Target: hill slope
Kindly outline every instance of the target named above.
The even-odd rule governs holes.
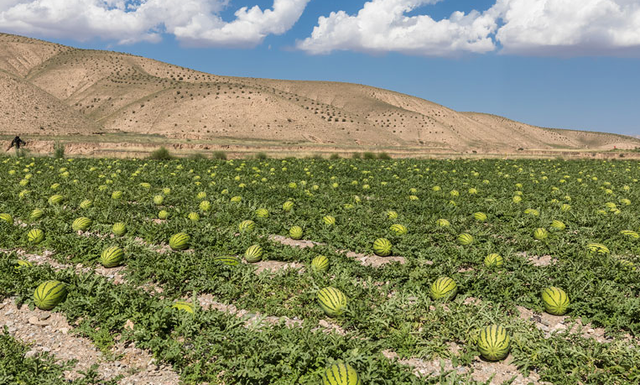
[[[320,143],[344,146],[420,147],[453,151],[497,151],[518,149],[577,149],[632,148],[640,145],[640,140],[619,135],[541,128],[486,114],[459,112],[422,99],[378,88],[346,83],[274,80],[217,76],[131,55],[104,51],[82,50],[14,35],[0,34],[0,107],[4,113],[0,117],[2,131],[51,136],[120,133],[163,136],[169,139],[185,139],[207,141],[225,138],[252,140],[277,140],[284,143]]]

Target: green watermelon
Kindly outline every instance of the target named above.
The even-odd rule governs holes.
[[[51,310],[65,299],[67,294],[66,284],[54,280],[50,280],[39,285],[34,292],[34,302],[37,307],[42,310]]]
[[[318,301],[320,306],[327,315],[333,317],[342,315],[346,309],[347,305],[347,298],[343,292],[335,288],[331,287],[327,287],[319,291],[317,295]]]
[[[121,265],[124,259],[124,254],[123,250],[115,246],[106,248],[102,253],[99,261],[104,267],[111,268]]]
[[[170,248],[175,251],[185,250],[189,248],[190,236],[184,233],[177,233],[170,238],[169,243]]]
[[[497,361],[506,358],[510,350],[510,338],[506,330],[502,326],[492,325],[484,328],[480,331],[480,335],[477,343],[481,356],[485,359],[491,361]]]
[[[384,257],[391,255],[391,253],[392,245],[390,241],[384,238],[379,238],[374,241],[373,246],[374,253],[379,256]]]
[[[323,372],[322,377],[322,385],[361,385],[362,383],[360,377],[354,368],[348,364],[341,362],[337,362],[329,367]]]
[[[457,286],[456,282],[452,279],[448,277],[441,277],[432,283],[430,290],[430,295],[433,300],[449,300],[454,298],[457,293]]]

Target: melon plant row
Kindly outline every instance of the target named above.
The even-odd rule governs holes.
[[[112,337],[135,342],[175,368],[185,382],[276,384],[424,383],[405,364],[386,358],[384,352],[393,351],[401,358],[453,360],[469,370],[448,374],[447,382],[474,383],[469,367],[473,360],[499,361],[507,358],[525,374],[534,369],[543,380],[558,383],[631,383],[640,376],[634,363],[640,358],[627,337],[640,333],[639,289],[640,239],[640,165],[635,162],[519,160],[397,161],[318,160],[210,161],[179,160],[163,162],[139,160],[83,159],[54,160],[4,158],[0,163],[1,295],[45,310],[62,312],[71,320],[82,320],[78,331],[102,345],[106,337],[95,330],[110,330]],[[556,317],[567,317],[605,329],[607,341],[596,341],[585,336],[548,335],[531,320],[519,317],[522,308]],[[45,254],[59,263],[119,271],[127,282],[117,286],[95,273],[80,274],[73,268],[57,272],[31,263],[22,254]],[[263,316],[282,317],[282,325],[268,323],[253,331],[232,315],[209,309],[201,298],[209,298]],[[145,289],[151,284],[162,289],[162,296],[150,295]],[[133,321],[134,333],[122,333],[125,322]],[[303,325],[285,327],[287,319],[304,320]],[[321,327],[328,324],[340,329],[331,333]]]

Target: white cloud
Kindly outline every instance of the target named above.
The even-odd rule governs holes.
[[[274,0],[273,9],[261,10],[257,5],[251,8],[243,7],[235,13],[236,18],[229,22],[222,20],[218,14],[228,5],[229,0],[142,0],[135,2],[120,0],[0,0],[0,28],[4,31],[24,34],[84,40],[99,38],[116,41],[121,44],[132,43],[140,41],[159,41],[163,32],[175,35],[177,39],[193,45],[206,46],[251,47],[259,45],[268,34],[282,34],[292,27],[299,18],[310,0]]]
[[[500,44],[502,53],[529,55],[558,55],[562,56],[612,54],[624,52],[640,52],[640,0],[497,0],[494,6],[483,12],[473,11],[467,14],[455,12],[448,18],[436,22],[428,14],[409,16],[405,14],[422,5],[436,3],[441,0],[369,0],[356,15],[350,15],[343,11],[332,12],[328,17],[321,16],[310,37],[298,42],[297,47],[311,54],[325,54],[339,49],[372,53],[399,52],[409,54],[431,56],[448,56],[465,52],[484,53],[492,51]]]
[[[474,11],[468,14],[457,12],[453,13],[450,18],[436,21],[427,15],[406,16],[407,13],[422,5],[435,3],[440,0],[373,0],[366,3],[357,15],[351,16],[343,11],[333,12],[327,17],[320,17],[310,37],[297,43],[299,48],[313,54],[322,54],[337,50],[351,50],[372,53],[380,53],[392,51],[410,54],[433,56],[445,56],[464,51],[482,53],[494,50],[494,43],[489,36],[496,28],[495,19],[490,16]]]
[[[636,0],[499,0],[488,12],[502,19],[503,25],[497,32],[495,38],[503,47],[502,52],[514,54],[571,56],[576,55],[593,55],[622,52],[635,49],[640,51],[640,1]]]

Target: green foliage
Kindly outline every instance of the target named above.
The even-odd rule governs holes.
[[[269,158],[267,154],[263,152],[259,152],[255,154],[255,159],[260,160],[265,160]]]
[[[378,154],[378,159],[383,160],[390,160],[392,159],[390,155],[389,154],[385,152],[382,152]]]
[[[332,160],[337,160],[341,159],[340,155],[336,153],[334,153],[330,155],[329,159]]]
[[[376,159],[376,157],[375,153],[371,152],[364,152],[363,155],[363,159],[367,160],[371,160]]]
[[[54,145],[54,152],[53,157],[57,159],[61,159],[64,158],[65,154],[65,147],[63,143],[59,141],[56,141]]]
[[[169,160],[174,159],[174,157],[169,151],[169,150],[164,147],[160,147],[159,149],[155,150],[149,155],[148,159],[155,160]]]
[[[227,156],[225,152],[223,151],[214,151],[212,154],[212,159],[219,160],[227,160]]]

